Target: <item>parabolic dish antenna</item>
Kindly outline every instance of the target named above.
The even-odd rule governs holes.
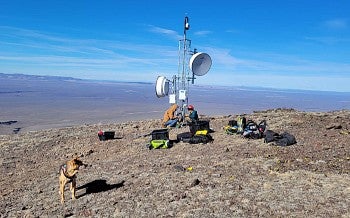
[[[165,78],[167,77],[162,76],[158,76],[157,80],[156,81],[155,92],[156,90],[156,95],[158,98],[163,97],[167,95],[168,95],[169,89],[169,81]]]
[[[198,76],[202,76],[206,74],[209,70],[212,64],[212,62],[211,58],[208,54],[200,52],[195,54],[190,58],[190,63],[189,63],[191,71],[196,75]]]

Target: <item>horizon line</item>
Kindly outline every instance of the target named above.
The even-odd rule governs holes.
[[[34,74],[12,73],[1,73],[0,71],[0,77],[1,75],[6,76],[21,76],[37,78],[43,77],[48,78],[61,80],[65,81],[70,80],[78,81],[93,82],[117,83],[121,83],[142,84],[155,84],[155,82],[132,81],[124,80],[126,81],[120,80],[107,80],[93,79],[81,78],[64,76],[52,75],[38,75]],[[349,91],[334,91],[324,90],[302,89],[297,89],[285,88],[287,89],[259,86],[236,86],[212,84],[204,84],[198,85],[194,84],[191,86],[198,87],[216,87],[229,88],[250,89],[256,89],[274,91],[282,91],[303,92],[316,92],[337,93],[350,93]],[[260,90],[255,90],[258,91]]]

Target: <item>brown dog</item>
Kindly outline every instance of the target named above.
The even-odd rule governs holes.
[[[66,162],[66,164],[61,165],[59,172],[60,173],[59,178],[59,191],[61,198],[61,202],[63,205],[64,201],[64,192],[65,186],[67,183],[71,183],[70,186],[70,190],[72,194],[72,199],[74,200],[76,199],[75,195],[76,187],[76,175],[78,172],[80,166],[86,166],[82,161],[77,158],[75,158],[71,160]]]

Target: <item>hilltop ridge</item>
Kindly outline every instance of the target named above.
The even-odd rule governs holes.
[[[210,125],[214,130],[212,143],[191,145],[183,142],[176,143],[169,149],[149,150],[146,146],[150,138],[142,136],[160,127],[160,119],[153,119],[100,125],[96,124],[26,132],[13,135],[0,135],[0,154],[2,179],[0,183],[0,190],[2,197],[0,204],[0,213],[5,217],[145,217],[250,217],[254,216],[271,217],[348,217],[350,201],[350,111],[345,110],[328,112],[305,112],[292,109],[272,109],[243,115],[257,122],[266,119],[269,129],[278,132],[286,131],[296,136],[297,144],[286,147],[280,147],[264,143],[263,139],[247,139],[239,135],[227,135],[222,129],[234,116],[200,117],[210,120]],[[74,203],[70,198],[68,187],[66,187],[66,202],[63,207],[60,203],[58,189],[58,166],[73,156],[78,156],[89,166],[80,170],[77,179],[78,187],[77,194],[78,198]],[[100,129],[116,131],[116,140],[98,141],[97,133]],[[188,131],[188,127],[170,129],[170,138],[175,139],[177,134]]]

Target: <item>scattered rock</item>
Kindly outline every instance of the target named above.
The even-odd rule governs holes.
[[[173,167],[177,170],[181,171],[185,171],[186,170],[183,166],[177,165],[176,165]]]
[[[195,179],[191,184],[191,188],[192,187],[196,186],[200,184],[200,180],[199,179]]]
[[[20,128],[14,128],[13,131],[14,134],[16,134],[22,129]]]
[[[18,122],[14,120],[10,120],[12,121],[7,121],[1,122],[0,120],[0,125],[10,125]]]
[[[114,215],[119,217],[244,217],[349,217],[350,193],[350,160],[350,144],[348,131],[350,122],[350,111],[338,111],[323,113],[309,113],[286,109],[276,109],[243,115],[255,121],[268,120],[269,129],[279,132],[287,131],[295,136],[299,143],[286,147],[269,146],[260,139],[246,139],[239,135],[226,135],[222,127],[235,117],[234,115],[210,118],[210,127],[217,130],[211,134],[215,140],[210,144],[202,144],[174,143],[172,148],[149,151],[143,146],[149,142],[149,137],[132,137],[151,132],[159,126],[159,120],[137,121],[123,123],[87,125],[66,128],[27,132],[0,136],[0,170],[3,174],[0,189],[2,196],[0,203],[0,214],[4,217],[109,217]],[[77,175],[77,200],[72,201],[68,185],[65,190],[66,202],[61,206],[58,191],[58,168],[65,160],[79,155],[87,167],[81,169]],[[96,136],[96,129],[111,129],[123,133],[124,137],[117,140],[109,140],[101,143]],[[169,136],[174,140],[179,133],[188,132],[188,127],[171,128]]]
[[[340,129],[343,127],[339,124],[333,124],[326,126],[327,131],[328,130],[333,129]]]

